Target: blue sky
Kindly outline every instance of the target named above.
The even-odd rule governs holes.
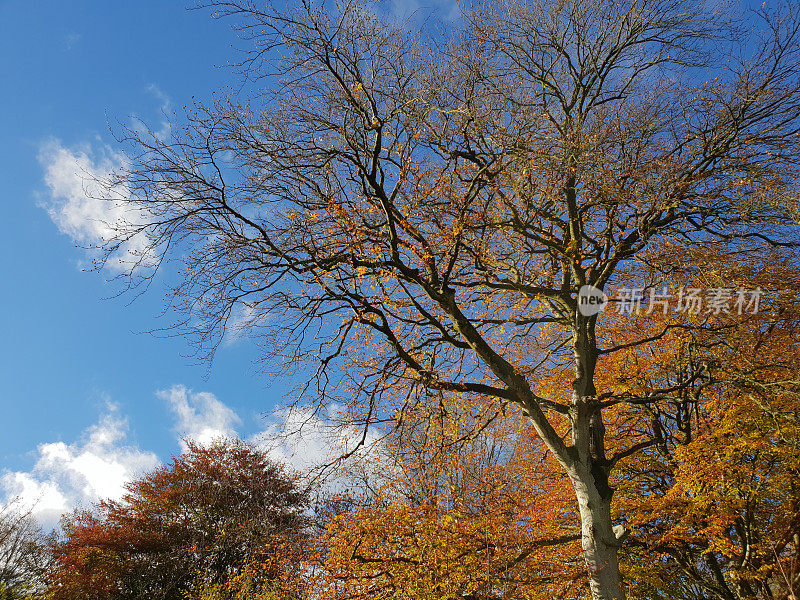
[[[57,181],[58,158],[64,176],[66,159],[83,157],[96,166],[109,156],[109,121],[129,122],[134,114],[159,127],[163,110],[178,110],[194,96],[201,98],[236,78],[230,70],[214,67],[236,57],[230,23],[210,19],[208,11],[186,11],[180,1],[1,1],[0,6],[0,80],[5,93],[0,96],[0,176],[4,214],[0,228],[0,332],[0,404],[4,434],[0,435],[0,500],[15,493],[48,495],[36,509],[54,511],[60,495],[68,505],[113,493],[122,479],[180,451],[179,434],[199,434],[204,427],[248,437],[267,426],[261,414],[275,406],[287,391],[284,383],[266,381],[253,365],[257,348],[245,339],[221,347],[212,369],[186,356],[191,350],[183,339],[158,339],[144,332],[159,327],[160,292],[156,291],[130,304],[130,298],[103,299],[113,292],[102,275],[82,272],[87,253],[74,245],[80,230],[68,227],[48,212],[65,188]]]
[[[79,169],[97,170],[117,160],[110,127],[142,119],[157,130],[164,125],[164,116],[192,102],[209,98],[213,91],[239,82],[235,72],[224,65],[237,59],[239,43],[230,22],[211,19],[208,10],[186,10],[184,2],[171,0],[122,2],[103,0],[0,0],[0,80],[5,93],[0,96],[0,191],[4,212],[0,227],[0,390],[3,432],[0,436],[0,505],[17,496],[30,505],[45,526],[54,525],[60,513],[103,497],[120,496],[124,482],[181,451],[181,435],[203,440],[220,433],[256,440],[286,416],[264,417],[285,398],[290,386],[285,380],[268,381],[254,365],[259,349],[248,339],[231,340],[219,349],[212,368],[193,359],[185,339],[159,338],[147,333],[160,327],[161,294],[157,289],[131,303],[131,297],[111,298],[115,289],[105,280],[111,275],[83,272],[91,256],[75,244],[96,238],[98,226],[76,174]],[[274,449],[277,455],[298,468],[330,453],[331,443],[321,425],[311,425],[302,440]],[[428,12],[417,0],[384,0],[385,12],[400,17],[413,11]],[[457,14],[453,0],[431,0],[432,7],[447,20]]]

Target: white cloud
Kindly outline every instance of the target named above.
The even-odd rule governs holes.
[[[117,406],[109,403],[107,413],[101,417],[98,423],[85,430],[79,440],[73,443],[55,442],[39,444],[37,451],[37,460],[31,471],[4,471],[0,477],[0,487],[8,502],[15,498],[26,508],[30,508],[41,524],[52,527],[62,514],[79,505],[87,505],[102,498],[120,499],[125,491],[124,485],[137,476],[156,467],[159,463],[157,456],[127,443],[128,420],[120,416]]]
[[[168,403],[172,411],[177,418],[177,424],[175,430],[181,438],[188,438],[200,444],[207,444],[219,437],[236,437],[235,426],[241,423],[241,419],[232,409],[217,399],[214,394],[207,392],[194,393],[182,385],[177,385],[167,390],[158,391],[157,395]],[[184,449],[186,444],[182,442]]]
[[[56,482],[48,480],[44,481],[37,479],[35,475],[25,472],[5,472],[0,479],[0,486],[5,491],[8,503],[16,499],[24,510],[33,509],[40,522],[55,524],[60,516],[71,509],[70,500],[61,490]]]
[[[273,420],[264,430],[253,437],[252,442],[265,449],[272,459],[287,464],[296,470],[302,471],[322,465],[334,459],[338,440],[334,428],[322,419],[312,413],[310,409],[299,408],[292,410],[277,411]]]
[[[378,478],[377,460],[380,447],[380,439],[370,431],[364,439],[363,430],[353,426],[342,425],[329,418],[317,415],[309,408],[295,408],[275,412],[274,418],[264,430],[252,437],[250,441],[260,447],[274,460],[285,464],[301,473],[314,472],[321,467],[334,465],[335,469],[326,471],[324,482],[328,490],[337,490],[349,487],[357,480],[368,477],[374,481]],[[337,414],[339,407],[331,406],[328,413]],[[340,460],[344,455],[351,454],[347,459]]]
[[[130,190],[123,186],[111,186],[104,182],[112,173],[124,167],[126,163],[124,156],[105,147],[96,152],[87,146],[72,149],[64,146],[57,140],[50,140],[40,146],[38,160],[45,170],[45,181],[50,193],[50,200],[44,206],[61,232],[68,235],[79,245],[96,248],[128,231],[131,225],[142,221],[144,214],[140,205],[130,201]],[[143,259],[148,260],[148,241],[144,235],[135,235],[124,242],[106,266],[112,269],[122,270],[130,267]]]
[[[116,405],[109,403],[106,411],[95,424],[85,429],[79,439],[71,443],[62,441],[43,443],[37,447],[34,467],[27,471],[0,471],[0,508],[14,501],[23,509],[31,508],[35,517],[46,529],[55,526],[60,516],[79,506],[87,506],[101,499],[119,499],[124,495],[126,484],[158,466],[160,462],[155,453],[143,450],[128,441],[128,422]],[[279,411],[269,425],[249,440],[264,450],[273,459],[303,473],[336,460],[345,452],[354,448],[362,436],[358,428],[336,425],[333,419],[318,416],[308,409]],[[156,393],[167,403],[176,420],[174,430],[185,451],[185,438],[206,445],[219,437],[237,437],[236,427],[242,422],[235,411],[209,392],[194,392],[181,384]],[[358,452],[331,472],[325,482],[328,489],[348,487],[352,481],[369,473],[380,449],[378,439],[371,433]],[[373,481],[380,475],[376,472],[369,476]],[[330,408],[330,414],[337,414],[336,406]]]

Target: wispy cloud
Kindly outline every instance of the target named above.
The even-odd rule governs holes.
[[[170,136],[172,128],[170,120],[170,115],[172,112],[172,102],[170,97],[158,86],[153,82],[146,87],[146,91],[154,96],[160,103],[160,111],[163,118],[160,123],[160,129],[152,132],[159,140],[165,140]]]
[[[183,438],[187,438],[201,444],[207,444],[218,438],[225,437],[237,437],[235,427],[240,424],[241,420],[234,410],[216,398],[214,394],[207,392],[193,392],[182,385],[177,385],[167,390],[158,391],[157,395],[167,402],[177,421],[175,431],[179,436],[184,447]]]
[[[125,186],[110,186],[104,182],[112,173],[125,167],[126,162],[124,156],[106,147],[96,151],[89,147],[67,148],[58,140],[52,139],[40,146],[38,159],[45,171],[44,180],[49,190],[50,198],[42,204],[61,232],[69,236],[78,244],[90,248],[97,248],[118,236],[133,224],[140,223],[144,217],[141,207],[130,200],[130,192]],[[123,242],[105,266],[113,270],[125,270],[149,260],[147,239],[142,235],[136,235]]]
[[[459,0],[383,0],[378,5],[385,16],[402,23],[408,22],[417,23],[432,17],[446,23],[456,21],[462,17]]]
[[[248,337],[253,329],[270,321],[272,317],[271,313],[265,311],[253,303],[239,302],[234,306],[228,319],[225,325],[225,330],[222,342],[224,346],[228,347],[232,346]]]
[[[71,32],[66,35],[65,41],[65,49],[68,51],[72,49],[82,38],[82,35],[76,32]]]
[[[144,451],[128,442],[128,420],[120,415],[117,405],[109,403],[105,413],[98,422],[85,430],[78,441],[72,443],[56,442],[39,444],[36,453],[37,459],[31,471],[5,471],[0,476],[0,489],[8,502],[14,498],[23,506],[31,509],[39,522],[48,527],[54,526],[61,515],[75,507],[88,504],[102,498],[119,499],[125,492],[125,484],[138,475],[152,469],[160,463],[155,453]]]

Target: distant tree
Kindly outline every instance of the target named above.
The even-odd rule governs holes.
[[[711,382],[702,361],[687,361],[681,376],[652,387],[618,385],[630,353],[658,356],[670,336],[707,326],[677,314],[654,331],[622,313],[586,314],[579,309],[578,292],[585,284],[603,290],[640,288],[645,296],[669,283],[670,269],[656,268],[653,255],[670,251],[671,267],[684,267],[693,250],[715,247],[721,257],[736,255],[767,264],[797,259],[797,175],[800,160],[800,13],[796,3],[769,3],[739,20],[724,3],[674,0],[537,0],[473,5],[448,39],[383,22],[367,4],[345,1],[330,10],[306,0],[294,7],[221,0],[209,4],[241,19],[241,31],[254,45],[243,66],[255,83],[252,97],[219,97],[208,106],[196,106],[170,139],[131,130],[129,163],[109,184],[108,200],[122,206],[129,218],[105,244],[106,258],[132,261],[129,276],[149,278],[162,261],[175,258],[185,266],[169,303],[186,311],[185,328],[209,352],[223,339],[233,314],[247,313],[246,323],[267,336],[269,356],[284,355],[293,367],[310,362],[319,368],[307,391],[319,410],[335,405],[347,427],[362,426],[364,443],[371,427],[403,427],[406,414],[432,394],[469,394],[486,398],[489,420],[511,402],[528,416],[535,431],[566,474],[577,499],[588,582],[595,600],[624,598],[618,555],[628,536],[624,519],[614,522],[614,472],[628,457],[657,447],[660,426],[642,412],[662,413],[696,384]],[[654,428],[645,435],[626,426],[627,418]]]
[[[127,493],[121,501],[102,501],[89,510],[77,512],[65,519],[63,537],[54,545],[55,565],[48,590],[55,599],[93,598],[113,600],[152,598],[181,600],[197,581],[220,584],[235,576],[244,565],[285,545],[300,546],[307,535],[308,494],[279,466],[272,462],[258,449],[241,441],[221,440],[204,447],[188,440],[186,451],[170,463],[128,484]],[[280,565],[262,571],[257,576],[262,579],[273,579],[280,576]]]
[[[46,565],[47,553],[43,536],[30,510],[23,509],[17,499],[0,506],[0,600],[14,600],[27,597],[40,589],[41,576]]]

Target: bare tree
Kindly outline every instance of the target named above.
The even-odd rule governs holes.
[[[720,9],[692,8],[677,0],[537,0],[474,7],[450,36],[386,23],[358,1],[344,2],[330,9],[304,2],[289,10],[219,0],[211,6],[240,20],[239,31],[254,44],[243,65],[255,93],[221,98],[187,113],[184,133],[167,140],[129,131],[130,164],[108,184],[110,200],[129,203],[133,217],[105,247],[107,260],[126,242],[138,236],[147,247],[130,270],[131,284],[149,280],[165,259],[182,260],[182,278],[168,299],[188,315],[181,324],[203,351],[213,351],[236,315],[269,343],[267,360],[277,356],[317,367],[304,396],[320,407],[343,401],[342,421],[362,426],[364,443],[370,426],[402,427],[404,412],[432,394],[470,394],[486,398],[487,420],[510,404],[520,408],[573,482],[580,513],[584,554],[593,598],[624,598],[616,556],[627,532],[612,523],[610,473],[617,462],[658,442],[656,436],[607,454],[604,410],[641,410],[703,383],[703,366],[693,363],[679,378],[641,396],[613,388],[597,389],[597,371],[623,349],[654,347],[678,322],[621,345],[595,315],[582,315],[575,295],[584,284],[604,289],[629,282],[652,283],[654,272],[646,258],[672,242],[687,248],[712,245],[757,256],[795,249],[798,233],[790,204],[795,203],[800,101],[797,10],[782,8],[734,19]]]

